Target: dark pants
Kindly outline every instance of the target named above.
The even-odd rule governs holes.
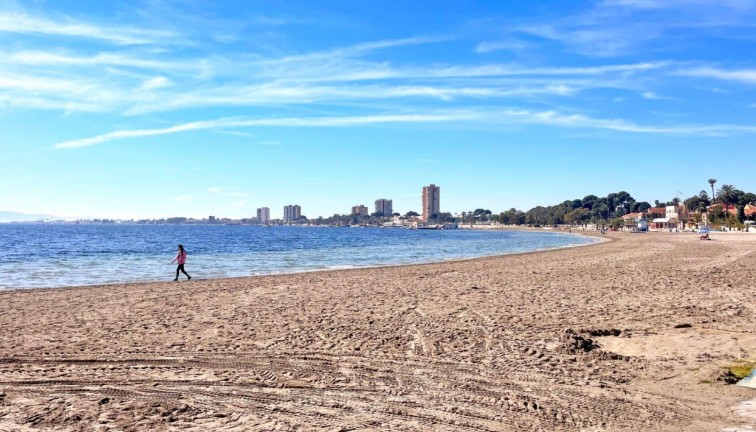
[[[191,278],[186,272],[184,268],[184,264],[179,264],[176,271],[176,278],[177,280],[179,276],[179,272],[181,272],[185,274],[189,279]]]

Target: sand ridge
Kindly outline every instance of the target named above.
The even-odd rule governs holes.
[[[688,234],[613,234],[607,242],[587,247],[447,263],[229,279],[10,292],[0,294],[0,430],[406,430],[410,431],[631,430],[714,430],[748,423],[729,408],[741,400],[756,397],[752,390],[714,382],[721,367],[733,359],[756,357],[756,238],[723,236],[705,243]]]

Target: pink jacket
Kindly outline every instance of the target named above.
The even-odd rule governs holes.
[[[178,253],[175,259],[179,265],[185,264],[186,260],[186,255],[187,255],[185,251]]]

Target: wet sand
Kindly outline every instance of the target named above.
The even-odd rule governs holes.
[[[615,233],[605,236],[613,241],[586,247],[447,263],[231,279],[5,292],[0,293],[0,431],[209,430],[330,430],[484,431],[559,430],[614,431],[628,430],[711,431],[756,425],[756,419],[738,415],[737,402],[756,398],[756,391],[716,381],[723,367],[735,359],[756,358],[756,235],[712,235],[713,241],[698,241],[695,235],[662,233],[636,234]]]

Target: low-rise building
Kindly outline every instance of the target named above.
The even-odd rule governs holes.
[[[356,205],[354,206],[353,206],[351,211],[351,215],[356,215],[361,216],[368,215],[369,209],[364,205]]]

